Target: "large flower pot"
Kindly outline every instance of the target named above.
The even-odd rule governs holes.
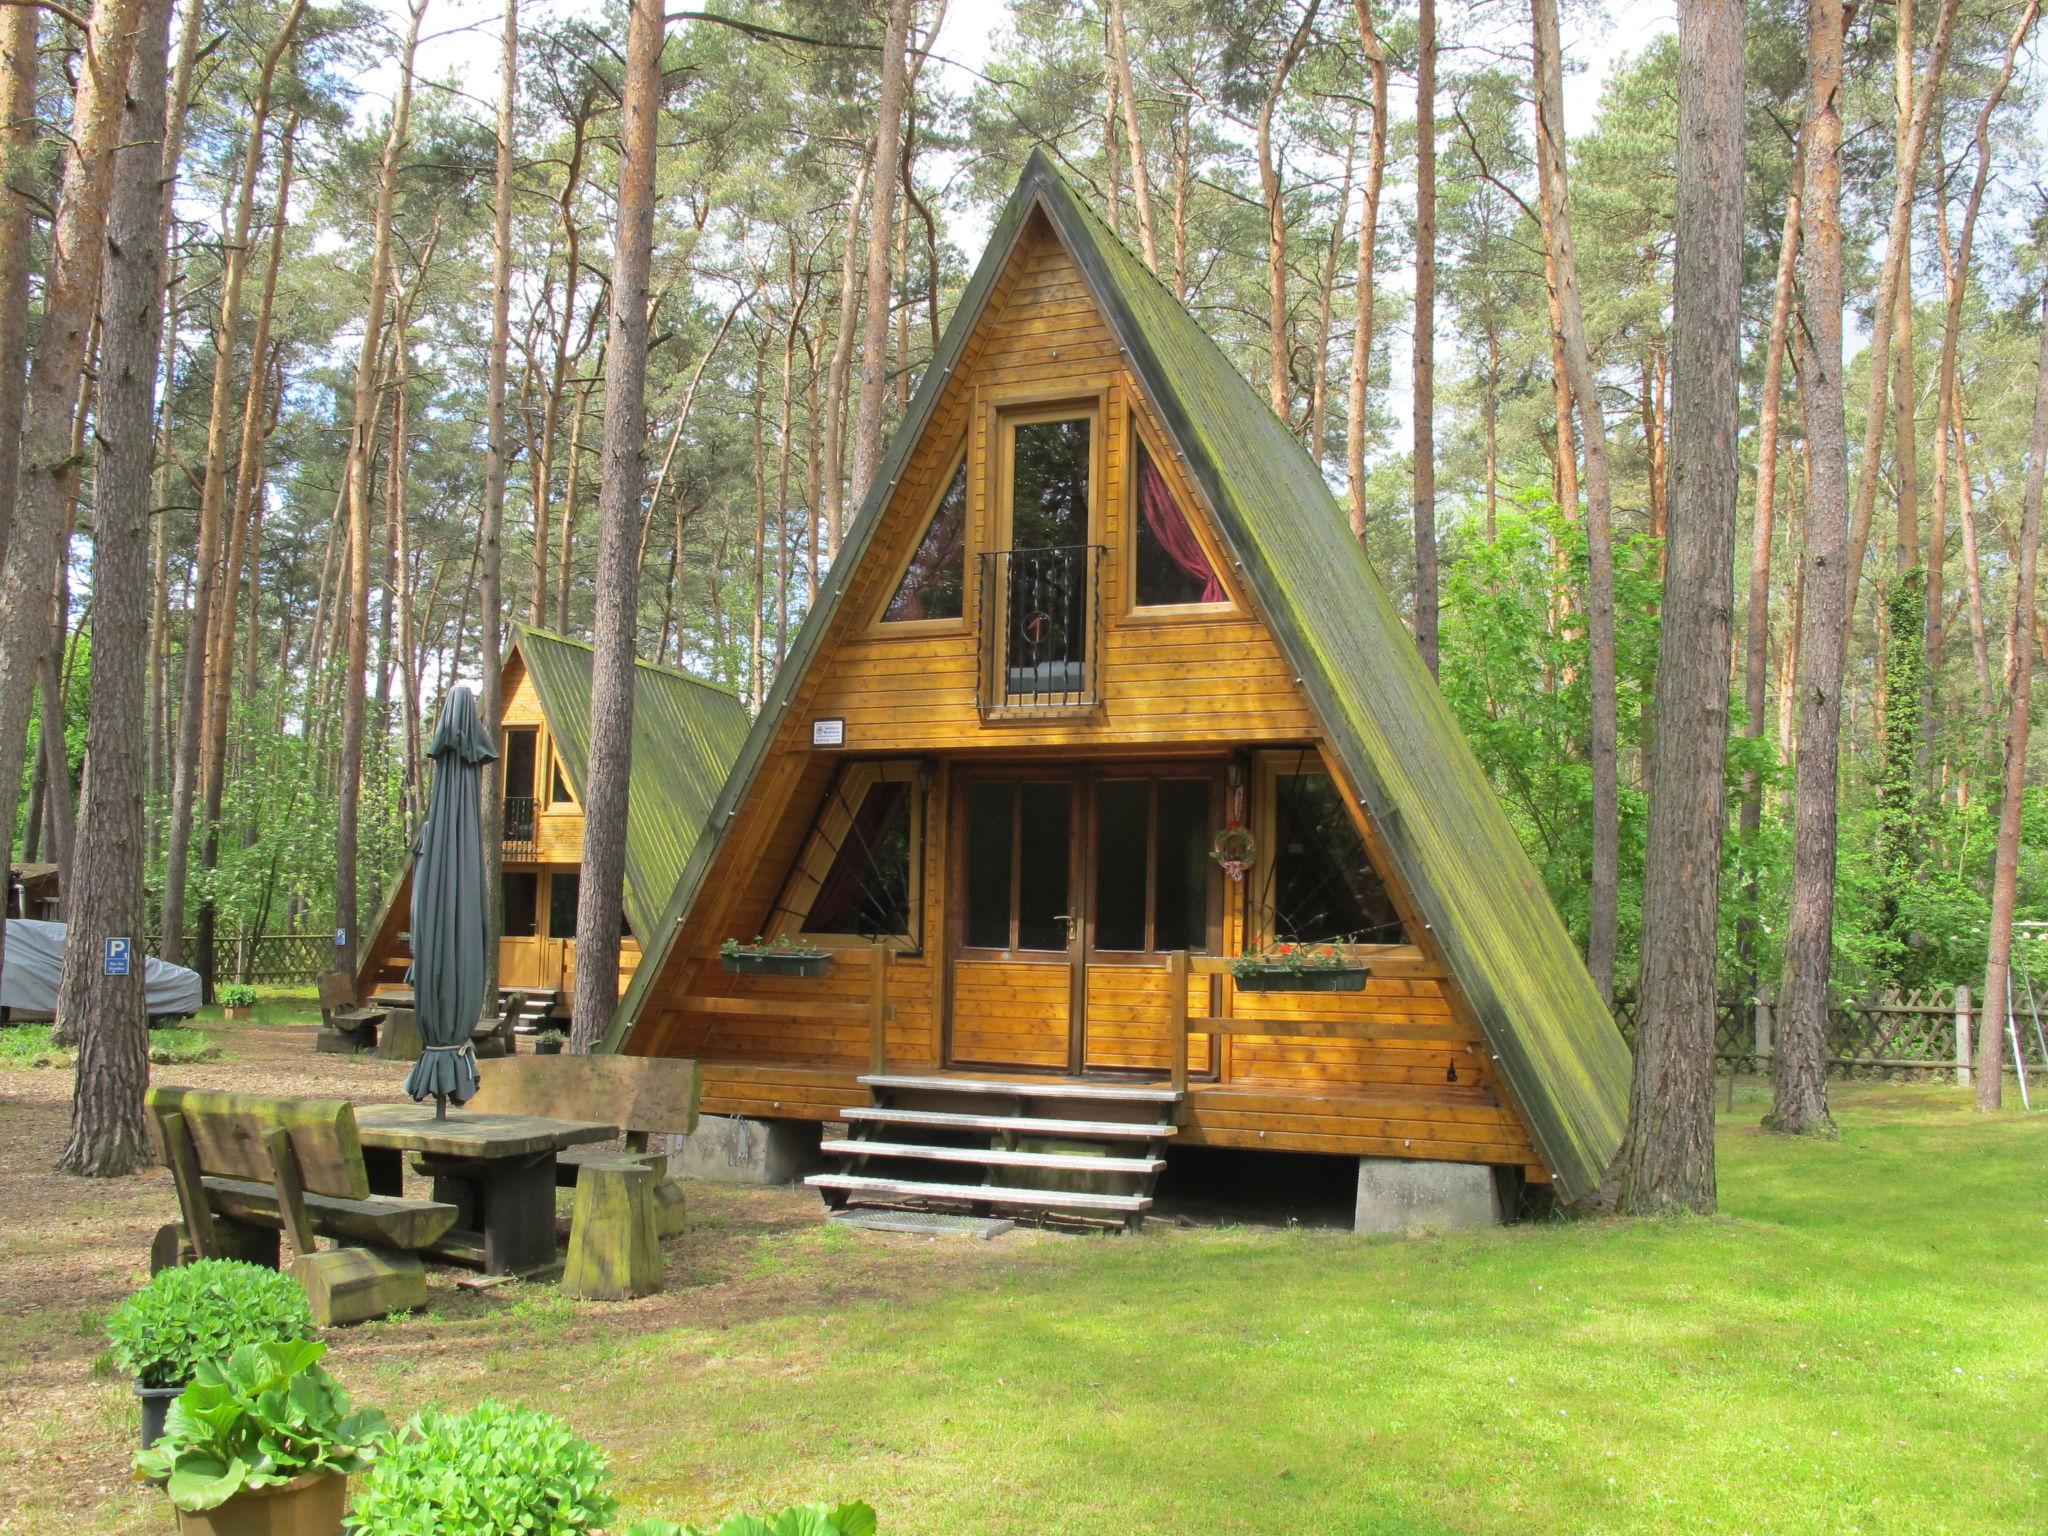
[[[1368,968],[1314,968],[1295,971],[1278,968],[1257,971],[1236,977],[1237,989],[1242,992],[1355,992],[1364,990],[1370,974]]]
[[[150,1387],[137,1380],[134,1389],[141,1411],[141,1444],[143,1449],[149,1449],[162,1437],[168,1407],[182,1393],[182,1386]]]
[[[339,1536],[345,1510],[347,1478],[337,1473],[311,1473],[282,1485],[240,1492],[212,1510],[197,1512],[178,1511],[180,1536]]]
[[[809,955],[793,954],[741,954],[723,955],[724,969],[731,973],[745,975],[793,976],[815,978],[826,976],[830,965],[830,954]]]
[[[233,1006],[224,1005],[222,1011],[224,1020],[231,1022],[247,1021],[253,1017],[254,1009],[253,1005],[245,1005]]]

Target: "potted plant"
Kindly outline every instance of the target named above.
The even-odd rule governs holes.
[[[580,1536],[606,1527],[616,1512],[604,1455],[553,1415],[487,1399],[463,1414],[424,1410],[380,1448],[378,1459],[357,1490],[347,1522],[351,1536],[492,1536],[512,1532],[546,1533],[550,1536]]]
[[[258,998],[257,990],[252,986],[239,983],[228,983],[218,989],[217,996],[225,1019],[229,1021],[242,1021],[251,1017]]]
[[[205,1259],[163,1270],[119,1305],[106,1323],[112,1357],[133,1378],[142,1413],[142,1443],[146,1450],[162,1435],[167,1407],[196,1377],[200,1363],[226,1359],[244,1345],[313,1339],[316,1330],[304,1290],[290,1275],[265,1266],[232,1260]]]
[[[388,1425],[380,1411],[352,1411],[346,1393],[318,1363],[327,1350],[317,1339],[244,1345],[225,1361],[201,1362],[195,1380],[171,1406],[162,1440],[134,1458],[138,1472],[165,1480],[182,1536],[336,1536],[340,1531],[349,1475],[369,1467]]]
[[[829,952],[805,940],[793,940],[786,934],[766,943],[758,934],[750,944],[743,944],[735,939],[727,939],[720,949],[725,970],[735,974],[817,977],[826,975],[830,962]]]
[[[539,1034],[535,1039],[535,1055],[552,1055],[561,1054],[567,1042],[567,1037],[561,1030],[549,1029]]]
[[[832,1509],[822,1503],[792,1507],[766,1519],[737,1513],[714,1527],[700,1527],[657,1519],[642,1521],[626,1528],[621,1536],[874,1536],[878,1521],[872,1506],[856,1500]]]
[[[1307,945],[1284,942],[1267,951],[1235,958],[1229,963],[1239,991],[1249,992],[1362,992],[1370,976],[1369,968],[1348,961],[1337,944]]]

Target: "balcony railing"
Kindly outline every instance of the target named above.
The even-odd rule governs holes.
[[[1101,700],[1098,656],[1103,546],[1079,546],[987,552],[979,556],[982,663],[978,701],[984,711],[1091,708]]]
[[[535,841],[536,833],[536,800],[531,797],[506,797],[503,803],[503,841],[508,849],[530,851]]]

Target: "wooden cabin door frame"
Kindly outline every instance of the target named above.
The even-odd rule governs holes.
[[[1085,786],[1078,770],[1068,765],[1014,764],[959,770],[952,776],[949,892],[957,893],[947,904],[943,1060],[947,1066],[1069,1073],[1079,1058],[1082,1017],[1081,909]],[[1006,943],[992,944],[993,933],[970,933],[973,821],[976,788],[1011,787]],[[1063,882],[1039,880],[1039,890],[1027,891],[1027,860],[1048,856],[1045,847],[1027,848],[1027,812],[1051,810],[1048,790],[1055,785],[1066,793],[1064,911],[1056,915],[1026,913],[1027,900],[1043,906]],[[1026,931],[1026,922],[1056,921],[1064,928],[1064,945],[1050,948],[1050,933]]]
[[[1223,760],[1153,759],[1084,764],[1014,764],[957,770],[952,778],[949,900],[946,924],[943,1060],[948,1067],[1120,1075],[1162,1075],[1168,1068],[1164,1037],[1166,1006],[1159,1000],[1156,1030],[1149,1019],[1114,1019],[1114,1012],[1149,1012],[1146,1000],[1123,1008],[1107,1002],[1093,1032],[1089,1020],[1090,968],[1121,973],[1120,980],[1149,999],[1163,976],[1156,858],[1164,784],[1200,784],[1203,821],[1197,841],[1204,864],[1199,941],[1188,948],[1219,954],[1223,939],[1223,883],[1206,856],[1226,798]],[[1137,948],[1105,948],[1103,942],[1130,936],[1104,933],[1098,905],[1105,845],[1102,801],[1106,786],[1144,784],[1143,851],[1136,857],[1143,886],[1143,936]],[[1027,859],[1025,786],[1056,786],[1066,793],[1064,948],[1029,943],[1025,890]],[[1010,786],[1006,944],[989,943],[992,933],[969,934],[973,850],[970,807],[977,786]],[[1030,1028],[1033,1010],[1043,1010],[1043,1024]],[[1064,985],[1044,973],[1064,969]],[[1158,1062],[1150,1060],[1155,1033]]]

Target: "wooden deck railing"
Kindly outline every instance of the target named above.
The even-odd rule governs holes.
[[[1190,1035],[1211,1036],[1211,1057],[1214,1061],[1214,1037],[1243,1034],[1263,1037],[1364,1040],[1385,1037],[1388,1028],[1383,1018],[1309,1019],[1248,1011],[1235,985],[1229,958],[1176,951],[1167,955],[1170,1069],[1171,1087],[1185,1093],[1188,1084]],[[1360,948],[1358,958],[1377,975],[1406,979],[1432,979],[1438,975],[1412,946],[1388,946]],[[1207,978],[1206,1012],[1194,1013],[1190,1009],[1188,980],[1191,975]],[[1436,1025],[1418,1023],[1414,1033],[1425,1036],[1435,1031]],[[1358,994],[1328,994],[1333,998]]]
[[[694,995],[686,997],[681,1004],[683,1011],[721,1017],[796,1019],[835,1023],[867,1024],[869,1040],[869,1072],[876,1075],[886,1070],[886,1027],[893,1013],[886,996],[892,951],[878,944],[867,951],[866,961],[858,962],[858,951],[835,953],[831,964],[836,968],[849,959],[863,964],[868,974],[867,996],[863,1002],[821,1001],[782,997],[762,998]]]

